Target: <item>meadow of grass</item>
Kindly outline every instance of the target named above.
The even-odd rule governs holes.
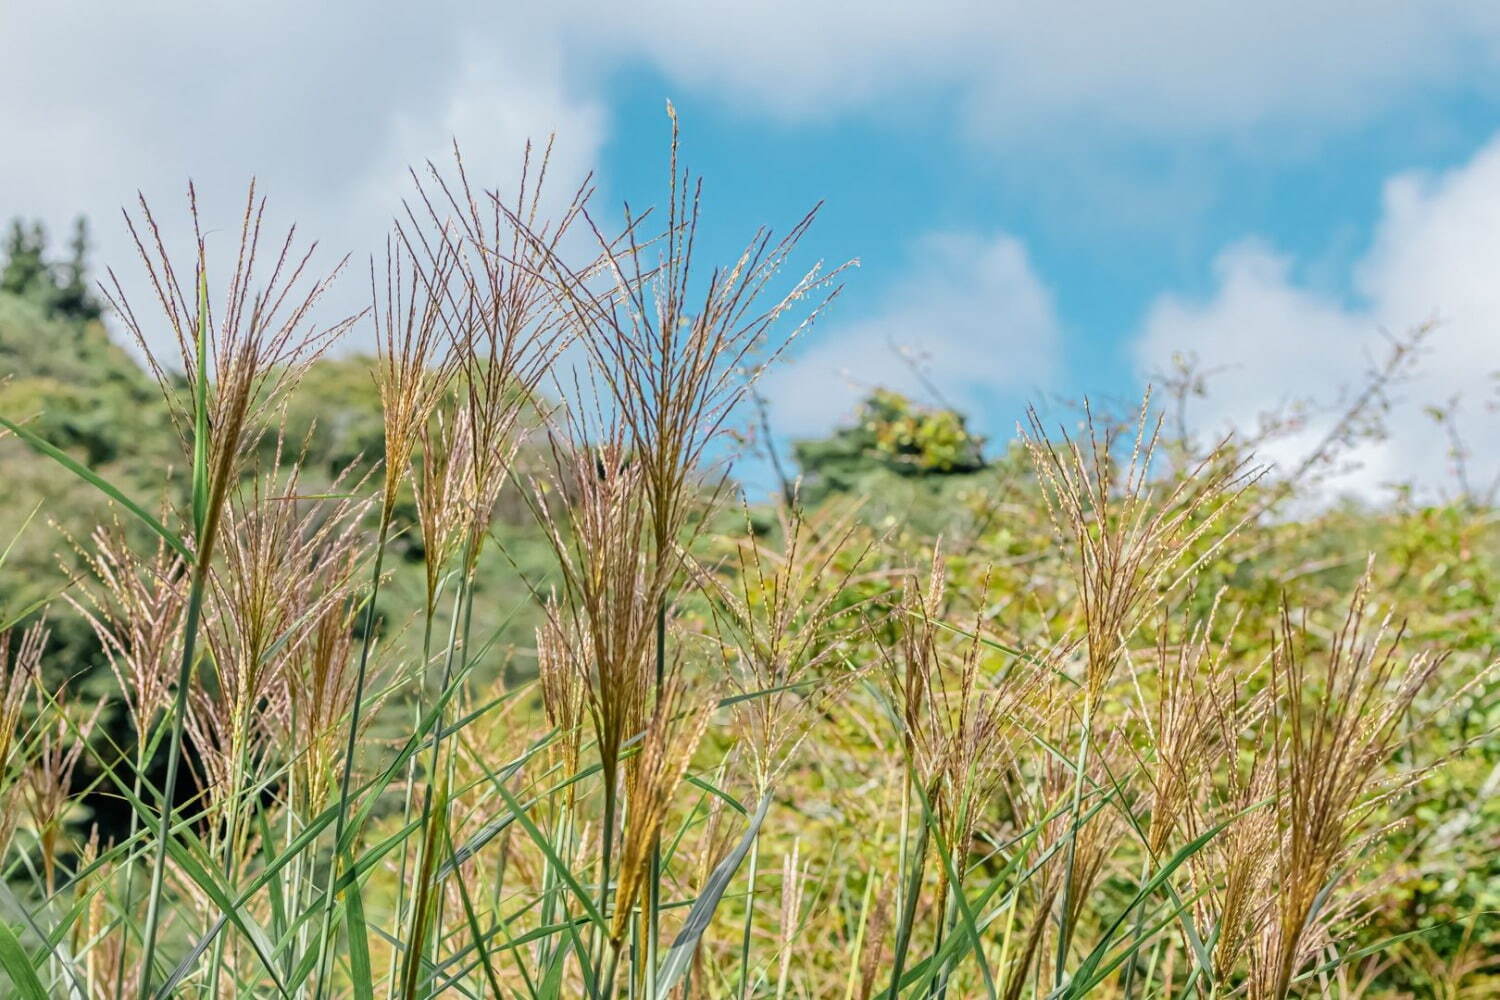
[[[296,238],[262,233],[262,203],[252,189],[233,254],[216,260],[190,212],[196,253],[176,258],[171,224],[143,204],[130,217],[153,302],[106,291],[158,382],[170,445],[128,468],[63,440],[14,393],[0,421],[27,462],[59,470],[17,536],[35,537],[80,483],[98,494],[96,525],[50,535],[69,570],[62,585],[6,611],[0,649],[0,970],[13,997],[686,997],[949,998],[1490,996],[1500,986],[1495,807],[1494,532],[1489,509],[1467,497],[1439,506],[1310,504],[1317,480],[1372,423],[1406,357],[1404,341],[1309,461],[1289,473],[1263,470],[1248,439],[1203,444],[1147,402],[1031,421],[1008,451],[986,460],[961,419],[878,394],[836,439],[798,449],[808,481],[750,503],[728,476],[757,380],[838,290],[839,270],[793,268],[810,215],[781,236],[758,232],[736,260],[701,260],[698,184],[677,166],[675,142],[663,207],[609,227],[583,187],[560,202],[546,189],[546,155],[528,153],[518,187],[490,191],[455,164],[423,174],[370,275],[371,308],[331,325],[316,319],[327,282]],[[328,455],[306,413],[328,409],[317,385],[343,366],[374,379],[377,454]],[[56,665],[49,629],[70,617],[90,627],[94,662]],[[349,333],[377,345],[371,361],[321,359]],[[1169,404],[1198,388],[1167,380]]]

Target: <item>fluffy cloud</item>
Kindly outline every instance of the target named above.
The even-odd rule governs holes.
[[[1452,487],[1448,439],[1421,408],[1459,397],[1458,428],[1470,451],[1471,482],[1478,489],[1500,468],[1500,420],[1489,412],[1500,362],[1500,144],[1498,137],[1466,164],[1442,174],[1404,173],[1387,182],[1373,242],[1351,273],[1352,304],[1298,285],[1288,259],[1255,242],[1227,248],[1217,259],[1217,288],[1202,302],[1164,295],[1149,311],[1135,353],[1143,374],[1166,368],[1174,351],[1191,351],[1206,368],[1220,368],[1201,420],[1252,426],[1257,416],[1299,396],[1334,403],[1340,388],[1356,384],[1385,349],[1384,331],[1399,332],[1437,321],[1416,379],[1401,387],[1386,440],[1360,449],[1360,470],[1341,485],[1368,493],[1383,483],[1413,480],[1433,490]],[[1299,437],[1280,443],[1270,457],[1284,466],[1303,455],[1329,430],[1328,418],[1314,419]]]
[[[185,229],[183,191],[189,177],[197,184],[208,228],[227,254],[251,176],[269,198],[271,218],[325,243],[327,263],[353,252],[356,270],[342,282],[328,309],[360,308],[367,295],[362,258],[381,245],[387,224],[409,190],[408,165],[447,158],[452,137],[461,136],[470,172],[490,186],[513,177],[524,140],[560,134],[554,177],[561,189],[595,166],[605,127],[603,104],[572,86],[554,35],[544,23],[478,13],[466,3],[410,5],[383,1],[354,8],[276,0],[260,4],[50,5],[5,13],[0,45],[0,129],[8,148],[0,163],[0,218],[39,216],[58,231],[80,212],[93,221],[100,259],[134,276],[133,251],[119,219],[119,206],[133,204],[138,184],[174,232]],[[145,289],[127,285],[134,299]]]
[[[766,377],[760,389],[770,401],[776,432],[794,437],[822,432],[850,413],[872,387],[889,387],[929,402],[948,402],[984,419],[995,416],[991,404],[997,394],[1029,390],[1049,382],[1057,372],[1060,334],[1051,296],[1034,272],[1023,245],[1012,236],[945,233],[926,236],[912,250],[913,265],[903,279],[888,290],[875,314],[857,321],[830,324]]]
[[[1500,12],[1483,0],[1447,0],[1419,5],[1393,0],[1262,0],[1157,0],[1143,4],[1096,3],[1034,4],[1013,0],[932,0],[923,4],[884,0],[851,5],[778,0],[730,5],[661,0],[611,6],[580,0],[563,0],[568,27],[602,49],[636,48],[683,81],[725,88],[741,100],[797,117],[903,101],[915,88],[957,95],[984,130],[1027,122],[1055,129],[1058,117],[1079,114],[1116,127],[1219,132],[1281,118],[1361,117],[1412,86],[1449,84],[1494,68],[1500,39]]]
[[[50,4],[8,11],[0,37],[0,127],[11,152],[0,164],[0,209],[59,217],[82,210],[100,218],[131,197],[142,178],[158,185],[190,173],[208,190],[237,189],[253,170],[281,195],[287,212],[327,231],[364,238],[370,202],[384,209],[408,162],[440,153],[451,129],[509,159],[519,137],[557,130],[569,141],[570,165],[591,165],[602,139],[607,73],[622,65],[650,63],[677,81],[792,117],[851,112],[873,115],[939,94],[969,109],[975,128],[1015,143],[1063,145],[1155,133],[1215,133],[1282,120],[1355,121],[1416,88],[1488,78],[1500,52],[1500,8],[1474,0],[1440,0],[1436,3],[1274,0],[1252,5],[1230,0],[1160,0],[1146,5],[1081,4],[1069,12],[1010,0],[871,1],[857,6],[773,0],[733,5],[648,0],[627,6],[572,0],[529,8],[438,0],[428,4],[183,3],[159,2],[125,5]]]

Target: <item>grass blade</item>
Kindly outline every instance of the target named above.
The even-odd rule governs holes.
[[[0,963],[20,996],[26,1000],[48,1000],[48,995],[35,970],[29,957],[8,924],[0,920]]]
[[[148,527],[186,560],[192,561],[193,553],[181,538],[161,523],[158,519],[112,484],[87,467],[26,428],[4,417],[0,417],[0,425],[24,441],[36,451],[49,458],[118,503]]]
[[[743,836],[732,851],[713,870],[689,912],[681,929],[669,948],[657,974],[657,989],[661,995],[668,994],[687,971],[701,939],[708,927],[725,891],[757,838],[773,797],[768,791],[763,797]]]

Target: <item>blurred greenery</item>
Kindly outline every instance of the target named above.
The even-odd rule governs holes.
[[[814,503],[833,493],[868,493],[870,484],[878,479],[895,477],[933,481],[977,472],[984,468],[984,439],[968,429],[965,416],[953,410],[924,407],[890,390],[877,389],[864,401],[851,425],[837,430],[826,438],[795,442],[794,456],[805,477],[804,499]]]

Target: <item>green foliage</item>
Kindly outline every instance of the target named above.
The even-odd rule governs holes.
[[[17,420],[33,420],[32,428],[60,447],[75,449],[92,464],[105,464],[130,456],[150,455],[149,443],[166,431],[165,414],[159,390],[129,355],[112,341],[98,318],[82,318],[50,310],[36,299],[12,292],[0,293],[0,370],[11,376],[0,384],[0,411]]]
[[[896,392],[883,389],[874,391],[861,405],[852,425],[839,429],[826,439],[798,441],[793,448],[814,500],[830,493],[863,490],[882,472],[913,479],[971,474],[984,468],[983,438],[968,430],[966,418],[955,410],[924,408]]]
[[[47,252],[47,235],[39,221],[26,226],[18,219],[13,221],[5,241],[0,269],[0,293],[14,295],[36,303],[47,315],[72,320],[98,320],[103,310],[89,283],[87,264],[89,241],[86,221],[80,217],[75,223],[73,235],[69,243],[69,257],[64,261],[49,260]]]
[[[309,456],[306,465],[324,477],[332,478],[351,468],[368,469],[373,467],[383,453],[383,429],[379,396],[373,381],[371,359],[365,355],[345,358],[323,359],[305,373],[298,391],[288,401],[284,424],[284,436],[290,450],[299,451],[305,447]]]
[[[168,461],[173,442],[161,393],[135,360],[111,339],[100,319],[49,311],[38,298],[0,291],[0,401],[0,416],[25,424],[26,428],[151,505],[161,501],[159,481],[143,473]],[[21,534],[12,553],[9,572],[0,578],[0,620],[61,589],[82,569],[71,544],[58,538],[81,540],[98,525],[113,519],[106,498],[54,463],[43,460],[14,436],[0,432],[0,537],[13,538],[40,503],[46,503],[46,517]],[[53,613],[55,643],[70,635],[56,659],[78,672],[78,657],[91,649],[87,627],[59,607]]]

